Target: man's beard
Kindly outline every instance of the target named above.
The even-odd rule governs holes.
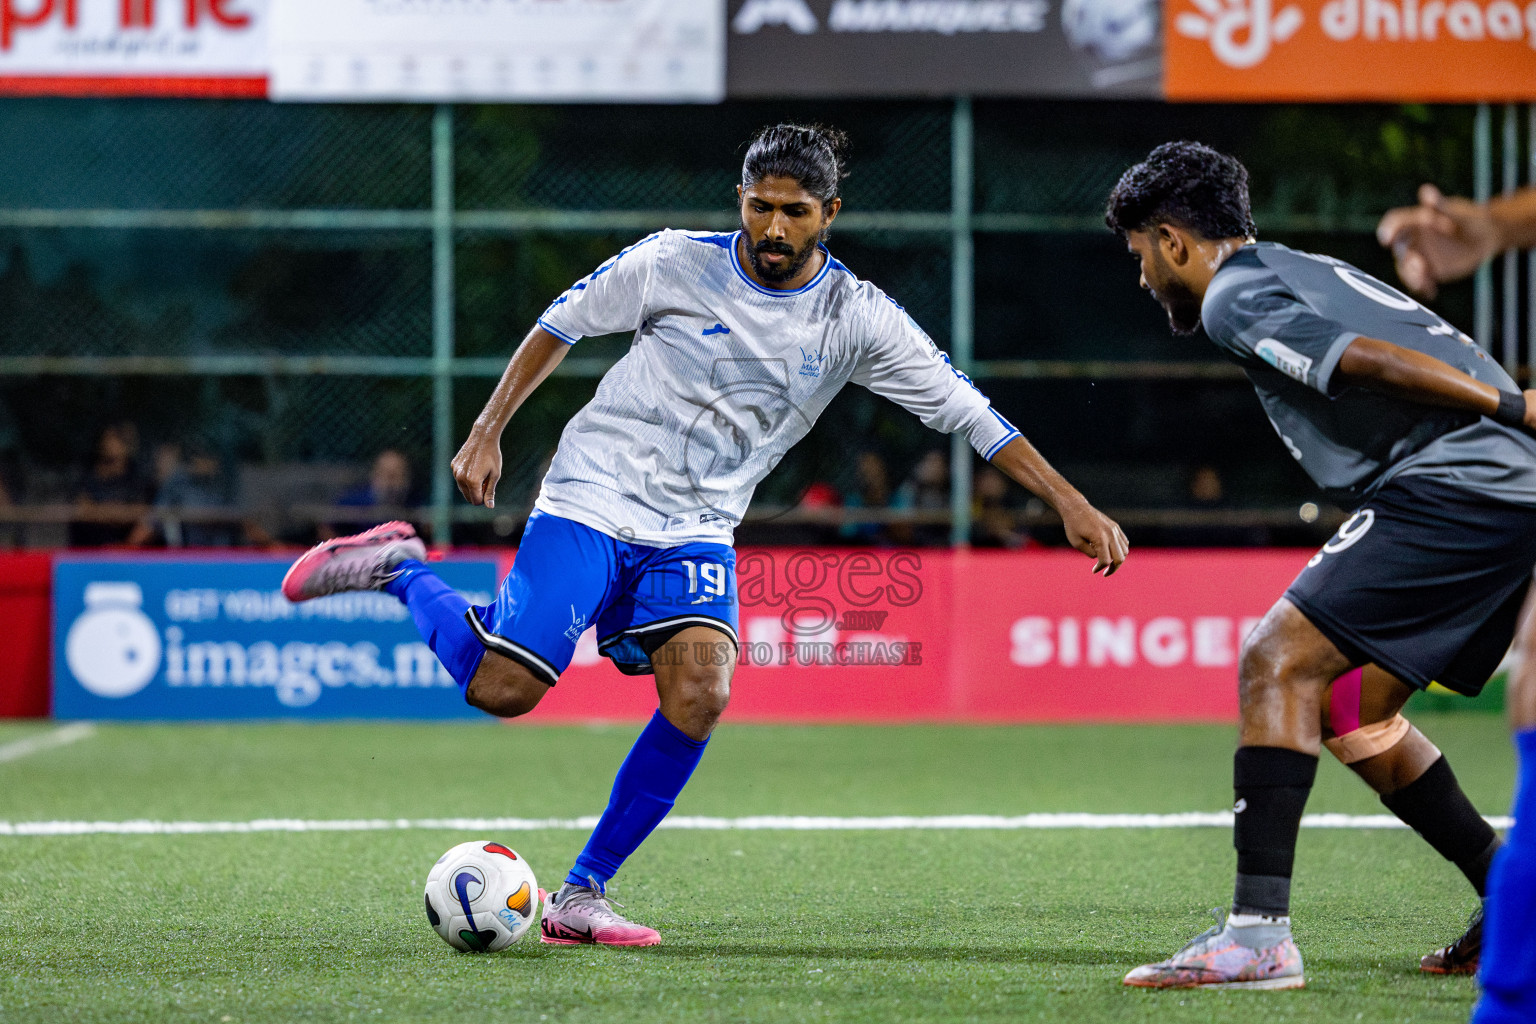
[[[801,249],[797,251],[787,243],[770,241],[766,239],[754,246],[750,243],[751,234],[743,223],[742,234],[747,256],[753,270],[760,279],[773,283],[781,283],[792,279],[801,272],[815,253],[824,236],[824,232],[816,235]],[[790,257],[777,267],[764,263],[759,256],[763,253],[778,253]]]
[[[1159,300],[1167,313],[1170,329],[1174,335],[1183,336],[1194,335],[1201,327],[1201,304],[1198,298],[1187,288],[1176,282],[1170,282],[1159,292]]]

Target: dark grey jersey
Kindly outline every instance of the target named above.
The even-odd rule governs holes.
[[[1217,270],[1202,305],[1202,323],[1209,337],[1246,371],[1283,443],[1316,483],[1347,508],[1359,504],[1397,474],[1423,474],[1506,502],[1536,506],[1536,438],[1473,413],[1439,409],[1333,381],[1334,371],[1347,346],[1358,337],[1376,338],[1429,355],[1505,391],[1519,391],[1515,382],[1468,337],[1411,298],[1342,261],[1259,242],[1239,249]]]

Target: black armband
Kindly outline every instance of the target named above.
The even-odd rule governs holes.
[[[1491,418],[1503,425],[1514,427],[1522,427],[1525,422],[1527,404],[1523,392],[1500,392],[1498,408]]]

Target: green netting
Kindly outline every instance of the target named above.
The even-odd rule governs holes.
[[[1098,217],[1119,174],[1161,142],[1192,138],[1238,156],[1250,167],[1255,212],[1261,222],[1291,217],[1374,218],[1389,206],[1411,201],[1414,187],[1426,180],[1463,194],[1470,191],[1471,108],[1462,107],[1384,106],[1217,106],[1140,103],[1117,104],[990,102],[976,105],[976,207],[981,212]]]
[[[858,277],[873,282],[906,310],[941,347],[950,344],[952,280],[949,240],[941,236],[892,233],[835,232],[829,244],[830,251]]]
[[[425,463],[431,452],[432,407],[431,384],[427,380],[329,376],[279,378],[268,383],[265,416],[267,426],[259,440],[266,461],[365,462],[385,447],[401,449],[419,466]]]
[[[777,104],[646,108],[640,117],[635,107],[530,108],[524,107],[464,107],[456,119],[457,192],[460,206],[467,209],[547,207],[574,209],[692,209],[731,212],[746,142],[757,128],[782,121],[819,122],[841,127],[852,137],[854,173],[845,186],[849,209],[880,210],[943,209],[949,207],[950,109],[947,104]]]
[[[368,105],[328,106],[182,100],[7,99],[0,107],[0,208],[210,209],[244,207],[420,208],[431,205],[430,108]]]
[[[222,354],[431,355],[431,239],[425,232],[303,232],[29,229],[0,232],[0,354],[36,356],[150,356]]]
[[[433,353],[434,236],[423,216],[433,203],[433,108],[421,106],[329,106],[210,101],[8,99],[0,114],[0,356],[429,356]],[[975,353],[981,360],[1210,359],[1198,342],[1172,340],[1116,240],[1096,227],[1108,190],[1126,166],[1166,139],[1199,138],[1241,156],[1251,169],[1256,214],[1265,236],[1332,253],[1385,277],[1391,265],[1364,226],[1427,179],[1463,194],[1470,190],[1471,108],[1294,107],[987,101],[974,104],[974,211],[1000,219],[975,237]],[[453,202],[458,210],[584,212],[683,211],[714,224],[731,224],[744,144],[756,128],[781,121],[822,122],[846,129],[853,144],[846,212],[947,214],[951,207],[953,102],[790,102],[691,106],[460,106],[453,109]],[[385,446],[406,449],[426,487],[432,449],[433,387],[427,376],[0,376],[0,458],[65,477],[85,459],[102,424],[132,418],[147,438],[201,437],[232,461],[364,463]],[[1050,454],[1169,463],[1243,448],[1222,470],[1244,493],[1291,495],[1297,471],[1273,440],[1243,384],[982,380],[1003,412],[1029,422]],[[503,360],[554,296],[657,223],[594,230],[590,219],[578,228],[532,232],[461,229],[454,236],[454,355]],[[830,408],[808,443],[789,456],[762,496],[785,503],[818,480],[845,491],[860,452],[874,449],[890,462],[893,486],[936,437],[890,404],[853,388]],[[942,346],[951,345],[952,241],[942,215],[922,231],[909,224],[833,231],[831,250],[857,274],[887,290]],[[406,211],[418,227],[365,229],[354,219],[280,230],[13,226],[43,210],[223,210]],[[594,379],[562,376],[548,380],[508,432],[502,508],[524,506],[566,419],[593,393]],[[483,374],[453,382],[453,449],[493,385]],[[1471,328],[1470,286],[1454,287],[1436,305],[1459,326]],[[1015,214],[1065,218],[1056,233],[990,230]],[[628,338],[584,339],[573,357],[616,359]]]
[[[519,235],[462,233],[456,247],[456,349],[464,356],[507,356],[554,299],[609,258],[637,240],[638,234],[527,234]],[[592,355],[595,348],[613,355],[612,345],[595,346],[585,339],[581,346],[582,355]]]

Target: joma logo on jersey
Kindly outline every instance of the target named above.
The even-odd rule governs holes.
[[[825,356],[824,352],[814,352],[801,348],[803,362],[798,374],[802,376],[820,378],[822,366]]]
[[[702,330],[701,335],[705,337],[716,335],[729,335],[732,331],[722,323],[717,322],[714,326]]]

